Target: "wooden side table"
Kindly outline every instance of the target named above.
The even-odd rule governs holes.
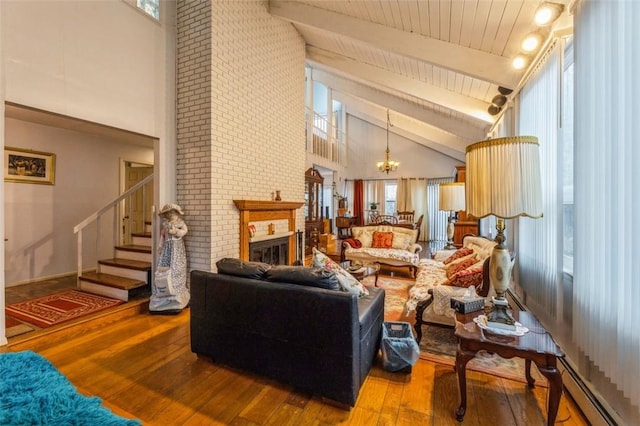
[[[530,330],[523,336],[509,336],[494,334],[483,330],[473,321],[464,323],[456,322],[455,334],[459,342],[456,354],[455,368],[457,373],[460,393],[460,405],[456,412],[456,419],[461,422],[465,416],[467,402],[466,393],[466,364],[481,350],[495,353],[504,358],[520,357],[525,359],[525,374],[528,385],[531,389],[535,382],[530,372],[532,362],[534,362],[541,374],[549,380],[549,393],[547,413],[547,425],[554,425],[562,393],[563,384],[561,375],[557,368],[557,359],[565,356],[563,352],[533,314],[529,312],[519,312],[514,314],[515,319]]]

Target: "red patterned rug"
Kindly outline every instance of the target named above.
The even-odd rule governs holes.
[[[62,292],[26,301],[11,304],[6,306],[5,310],[7,315],[37,326],[44,328],[100,311],[123,303],[123,301],[87,293],[76,290],[67,290]]]

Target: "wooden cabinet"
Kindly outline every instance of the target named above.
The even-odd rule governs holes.
[[[464,235],[469,234],[478,235],[479,227],[478,219],[468,214],[464,211],[460,211],[458,214],[458,219],[454,225],[454,244],[457,246],[462,246],[462,239]],[[465,182],[466,178],[466,166],[456,166],[457,172],[456,182]]]
[[[317,169],[309,168],[305,173],[305,255],[308,256],[312,254],[312,248],[318,247],[320,235],[324,233],[324,224],[322,200],[323,184],[323,178]]]

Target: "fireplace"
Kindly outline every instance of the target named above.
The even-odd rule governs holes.
[[[276,258],[279,262],[265,262],[267,263],[293,265],[296,260],[295,256],[296,238],[295,234],[296,216],[296,210],[303,206],[304,202],[250,200],[232,200],[240,212],[240,258],[244,260],[254,260],[254,249],[261,252],[260,257],[272,259]],[[251,224],[258,222],[277,222],[282,220],[286,227],[286,232],[266,235],[251,235],[249,229]],[[287,240],[286,249],[279,243],[273,242],[277,240]],[[278,247],[277,253],[273,250],[276,243]]]

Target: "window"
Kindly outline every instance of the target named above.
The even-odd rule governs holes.
[[[396,213],[397,189],[397,182],[385,182],[385,191],[384,189],[385,195],[384,214],[390,214],[392,215]]]
[[[137,7],[143,11],[157,20],[159,20],[159,0],[137,0]]]

